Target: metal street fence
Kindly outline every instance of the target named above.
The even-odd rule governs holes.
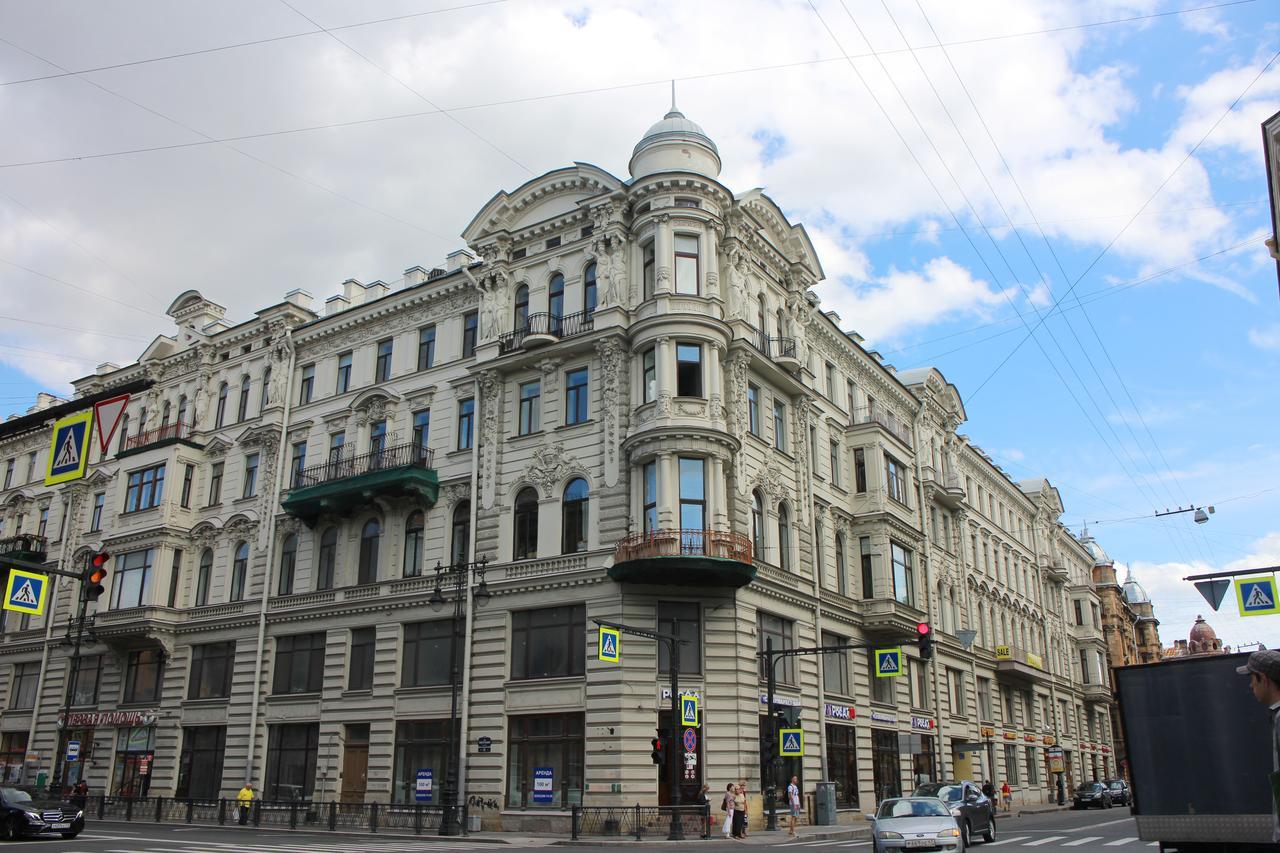
[[[676,812],[685,838],[709,838],[711,815],[709,805],[671,806],[636,806],[598,807],[574,805],[571,812],[571,839],[577,840],[584,836],[629,837],[639,840],[645,837],[666,837],[672,825],[672,811]]]
[[[347,803],[300,800],[280,801],[254,800],[244,820],[246,824],[290,829],[434,834],[439,831],[444,813],[444,806],[412,803]],[[199,799],[158,797],[72,796],[70,800],[85,811],[87,817],[103,820],[119,820],[139,823],[221,825],[241,823],[239,805],[235,799]],[[460,804],[456,807],[458,819],[464,832],[467,826],[467,805]]]

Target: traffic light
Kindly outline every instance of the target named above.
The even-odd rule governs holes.
[[[653,764],[661,767],[665,766],[666,758],[663,742],[661,738],[661,731],[658,737],[651,739],[651,744],[652,748],[651,755],[651,760]]]
[[[87,601],[97,601],[105,591],[103,583],[108,574],[106,565],[111,555],[105,551],[98,551],[91,555],[89,561],[89,566],[84,575],[83,580],[84,594]]]
[[[767,732],[762,733],[761,742],[761,754],[762,764],[767,765],[780,760],[778,737],[776,733],[777,729],[782,727],[783,724],[780,715],[775,716],[776,725],[773,732]]]
[[[796,728],[799,724],[801,713],[801,708],[794,706],[783,706],[780,710],[779,715],[781,727],[790,728]]]
[[[919,644],[919,657],[921,661],[927,661],[932,659],[934,650],[934,639],[931,626],[926,622],[917,623],[918,640]]]

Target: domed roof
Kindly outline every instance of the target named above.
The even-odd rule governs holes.
[[[1193,644],[1206,644],[1211,646],[1218,638],[1215,631],[1202,617],[1198,615],[1192,628],[1189,635],[1189,642]]]
[[[1094,559],[1094,565],[1103,565],[1111,563],[1112,561],[1100,544],[1096,541],[1085,526],[1080,538],[1080,543],[1085,549]]]
[[[1122,588],[1123,595],[1129,604],[1146,603],[1150,603],[1150,599],[1144,588],[1133,577],[1131,568],[1127,573],[1126,580]]]
[[[660,121],[653,124],[633,149],[633,157],[650,144],[659,140],[676,139],[704,144],[718,154],[718,149],[714,142],[699,125],[686,117],[675,107],[674,100],[671,109]]]
[[[717,179],[722,166],[718,147],[697,123],[690,120],[676,107],[673,83],[671,108],[662,119],[651,126],[636,145],[629,163],[629,171],[633,180],[663,172],[676,171],[691,172]]]

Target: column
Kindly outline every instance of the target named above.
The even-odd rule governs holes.
[[[717,457],[708,459],[709,466],[708,483],[708,519],[710,527],[717,530],[730,530],[728,521],[726,499],[726,485],[723,461]]]
[[[670,338],[662,337],[657,340],[655,351],[657,386],[657,398],[674,396],[675,388],[675,347]]]
[[[679,499],[678,464],[675,456],[670,453],[663,453],[658,458],[658,520],[660,528],[673,529],[679,527],[678,506]]]
[[[673,292],[674,286],[673,274],[674,250],[672,234],[669,215],[659,216],[655,236],[655,294],[669,293]]]

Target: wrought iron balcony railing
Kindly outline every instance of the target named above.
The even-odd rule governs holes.
[[[615,563],[659,557],[709,557],[733,560],[752,565],[752,542],[747,536],[735,532],[697,529],[660,529],[627,535],[617,543],[615,551]]]
[[[433,450],[413,442],[373,450],[361,455],[332,459],[326,463],[301,469],[295,472],[291,484],[291,489],[299,489],[374,472],[404,467],[433,468]]]
[[[19,534],[11,537],[0,538],[0,556],[7,556],[20,559],[31,559],[43,561],[47,552],[48,542],[46,537],[33,534]]]
[[[191,424],[181,421],[176,421],[126,438],[125,450],[133,450],[163,441],[173,439],[190,439],[192,431]]]
[[[797,345],[795,339],[787,337],[769,337],[765,331],[757,328],[752,328],[747,338],[751,345],[768,358],[797,359]]]
[[[874,423],[880,425],[909,447],[913,446],[910,424],[878,408],[863,407],[854,410],[851,420],[852,424]]]
[[[501,335],[499,339],[499,352],[504,355],[516,351],[522,347],[526,338],[530,336],[548,336],[558,340],[564,340],[594,330],[594,311],[583,311],[567,315],[557,315],[545,312],[530,314],[523,327]]]

